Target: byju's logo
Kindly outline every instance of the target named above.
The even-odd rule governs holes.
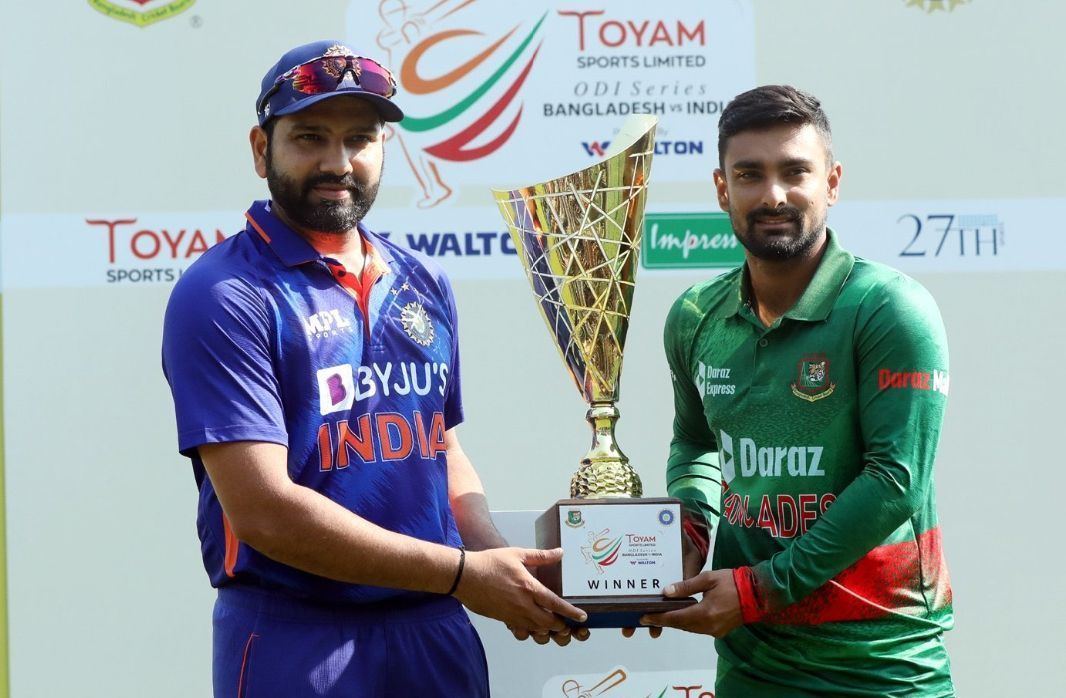
[[[349,363],[322,369],[317,372],[320,401],[320,411],[322,415],[350,410],[354,403],[355,397],[355,390],[352,367]]]

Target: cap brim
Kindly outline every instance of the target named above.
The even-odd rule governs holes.
[[[295,113],[327,99],[343,96],[359,98],[371,103],[385,122],[400,122],[404,117],[402,110],[389,99],[376,94],[359,90],[350,89],[348,90],[340,90],[312,96],[299,100],[275,112],[270,116],[279,117]]]

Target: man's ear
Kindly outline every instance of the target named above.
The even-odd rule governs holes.
[[[827,180],[827,202],[830,207],[838,201],[840,183],[842,176],[842,164],[838,161],[833,163],[829,170]]]
[[[255,171],[260,177],[265,179],[267,175],[266,153],[268,146],[268,137],[266,131],[261,127],[257,125],[252,128],[249,135],[249,140],[252,151]]]
[[[719,168],[714,171],[713,176],[718,202],[721,210],[729,212],[729,198],[725,175],[722,169]]]

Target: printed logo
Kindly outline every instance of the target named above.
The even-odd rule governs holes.
[[[451,8],[440,2],[430,8],[416,7],[409,3],[380,0],[377,14],[383,23],[374,31],[384,64],[396,70],[397,83],[406,96],[404,121],[390,127],[390,139],[398,139],[421,195],[416,206],[425,209],[434,208],[454,195],[448,163],[466,163],[482,159],[496,152],[512,138],[523,116],[522,90],[537,59],[543,39],[542,31],[547,11],[530,28],[523,28],[521,23],[491,30],[490,36],[470,25],[478,25],[480,7],[464,12],[470,1]],[[357,45],[365,45],[371,35],[364,3],[351,3],[348,28],[361,36],[352,39]]]
[[[692,156],[703,155],[704,151],[704,141],[659,140],[655,142],[653,154],[657,156],[668,156],[672,155],[683,156],[688,155]],[[583,141],[582,146],[586,155],[599,159],[604,158],[610,147],[610,141]]]
[[[604,574],[603,568],[614,564],[617,560],[622,546],[623,536],[613,538],[609,537],[610,529],[605,529],[598,533],[590,531],[588,535],[590,546],[582,546],[581,550],[587,562],[593,564],[598,573]]]
[[[95,9],[111,18],[129,23],[142,28],[160,21],[169,19],[185,11],[194,4],[196,0],[173,0],[169,2],[157,3],[153,0],[88,0],[88,4]],[[136,8],[145,6],[151,3],[155,3],[154,7],[142,11]]]
[[[712,670],[681,670],[646,672],[636,672],[619,665],[608,671],[599,670],[588,674],[571,674],[555,676],[546,682],[541,693],[541,698],[626,698],[630,697],[659,698],[716,698],[713,689],[716,673]]]
[[[320,400],[320,413],[324,415],[337,412],[350,410],[354,403],[356,393],[354,384],[352,367],[349,363],[317,370]]]
[[[342,316],[337,308],[312,314],[302,322],[306,333],[311,338],[318,339],[329,336],[336,336],[340,333],[353,333],[351,322]]]
[[[710,381],[728,380],[731,376],[731,369],[704,365],[703,361],[697,361],[697,373],[693,380],[701,398],[707,396],[730,395],[735,394],[736,388],[735,384],[714,383]]]
[[[724,483],[730,483],[739,474],[744,477],[780,477],[784,476],[801,477],[819,477],[825,475],[821,462],[824,448],[820,446],[761,446],[752,439],[744,437],[737,439],[735,445],[733,437],[724,431],[719,431],[720,464]]]
[[[569,510],[565,521],[566,525],[572,528],[578,528],[584,525],[582,513],[580,510]]]
[[[675,519],[675,516],[672,510],[668,509],[664,509],[659,513],[658,518],[659,522],[664,526],[668,526],[672,525]]]
[[[568,698],[592,698],[603,695],[626,680],[627,675],[624,669],[618,668],[597,682],[593,685],[583,686],[577,679],[567,679],[561,686],[562,694]]]
[[[645,218],[641,260],[643,267],[651,268],[734,268],[744,262],[744,249],[737,240],[727,214],[723,213],[648,213]]]
[[[835,391],[836,385],[830,379],[830,362],[825,354],[811,354],[803,357],[798,363],[798,377],[796,382],[791,384],[791,390],[795,396],[810,402],[814,402],[827,397]]]
[[[421,346],[430,346],[435,336],[435,332],[431,319],[420,302],[412,301],[404,306],[401,312],[401,321],[405,331],[411,339]]]
[[[915,371],[895,371],[888,369],[879,369],[878,374],[878,386],[879,390],[898,389],[910,389],[926,391],[935,391],[947,396],[949,391],[950,378],[947,372],[936,370],[931,372]]]
[[[938,11],[953,11],[957,6],[969,3],[972,0],[905,0],[908,7],[914,7],[924,11],[928,14]]]

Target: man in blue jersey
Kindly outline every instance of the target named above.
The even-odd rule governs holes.
[[[463,419],[455,306],[449,282],[432,262],[373,233],[360,223],[376,196],[384,154],[384,123],[403,119],[388,70],[337,42],[323,40],[287,52],[265,75],[250,138],[256,173],[267,180],[272,200],[254,202],[246,214],[247,228],[204,254],[178,281],[166,311],[162,362],[175,401],[180,451],[191,459],[199,489],[198,525],[205,567],[219,593],[214,612],[214,690],[217,697],[384,696],[483,696],[489,694],[484,652],[463,607],[506,622],[516,633],[566,638],[564,616],[580,622],[585,615],[538,583],[528,568],[558,561],[562,552],[509,548],[491,523],[481,483],[454,430]]]

